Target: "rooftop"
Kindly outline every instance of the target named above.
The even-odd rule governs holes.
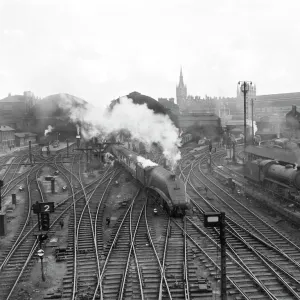
[[[23,96],[25,95],[12,95],[14,96],[9,96],[0,100],[0,103],[4,102],[7,103],[7,102],[11,103],[14,102],[12,103],[19,102],[23,102],[25,97]]]
[[[29,132],[23,132],[21,133],[15,133],[15,137],[16,136],[20,138],[24,138],[27,134],[27,136],[37,136],[37,134]]]
[[[261,95],[257,95],[256,98],[257,104],[260,103],[260,102],[265,104],[267,102],[276,102],[276,105],[288,106],[296,103],[300,103],[300,92],[296,92],[294,93],[283,93],[279,94]]]
[[[14,131],[16,130],[8,126],[4,125],[2,126],[0,126],[0,131],[3,131],[1,132],[6,131]]]
[[[293,164],[298,163],[299,165],[300,159],[300,151],[289,151],[277,148],[264,147],[260,146],[254,146],[250,145],[246,147],[246,152],[249,153],[266,158],[268,158],[287,163]]]

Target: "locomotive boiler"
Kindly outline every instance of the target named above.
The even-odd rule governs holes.
[[[148,192],[159,201],[171,216],[183,216],[189,207],[189,200],[186,196],[185,186],[182,180],[180,180],[178,176],[160,166],[155,163],[140,156],[130,150],[123,147],[115,145],[111,147],[111,151],[121,165],[125,167],[138,181],[146,187]]]
[[[257,159],[259,160],[248,161],[245,167],[245,177],[250,180],[260,184],[275,191],[283,193],[287,196],[299,196],[300,184],[300,171],[292,165],[282,165],[274,160],[265,160]]]

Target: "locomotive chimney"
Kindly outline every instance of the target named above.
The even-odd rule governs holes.
[[[173,172],[170,176],[170,177],[174,182],[176,178],[176,176]]]

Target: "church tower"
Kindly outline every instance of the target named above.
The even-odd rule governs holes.
[[[177,103],[178,105],[180,110],[183,110],[185,106],[186,98],[187,100],[187,89],[186,85],[184,85],[183,77],[182,73],[182,69],[181,67],[180,74],[179,83],[176,87],[176,95]]]

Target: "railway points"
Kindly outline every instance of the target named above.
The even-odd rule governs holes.
[[[213,293],[220,296],[220,249],[218,245],[218,229],[205,229],[201,210],[205,211],[222,210],[228,213],[228,250],[227,295],[229,300],[242,295],[250,298],[260,293],[270,295],[281,293],[288,299],[298,296],[293,284],[298,284],[298,275],[294,279],[285,270],[288,265],[295,275],[299,273],[297,262],[297,245],[287,239],[284,234],[279,233],[279,237],[289,244],[284,248],[280,243],[277,231],[272,230],[274,237],[268,233],[273,227],[265,221],[256,228],[257,219],[251,217],[238,206],[245,200],[236,203],[231,197],[232,193],[229,187],[216,191],[216,174],[207,172],[207,146],[196,146],[190,149],[182,148],[183,156],[181,167],[183,181],[186,185],[191,208],[186,211],[186,217],[170,217],[155,197],[142,192],[138,201],[133,202],[134,195],[141,185],[133,176],[121,167],[107,165],[96,172],[89,169],[89,162],[83,154],[72,152],[68,160],[62,160],[67,154],[58,152],[49,156],[39,157],[35,154],[37,164],[24,170],[18,180],[15,179],[18,173],[12,168],[10,172],[11,187],[7,184],[8,191],[19,180],[29,176],[28,186],[34,199],[38,197],[47,202],[54,201],[56,208],[54,214],[50,216],[52,225],[42,246],[44,252],[43,267],[45,281],[43,287],[43,299],[71,299],[77,297],[91,297],[107,299],[131,299],[139,297],[139,299],[172,299],[176,298],[185,299],[211,299]],[[37,229],[33,229],[21,243],[23,236],[19,240],[21,249],[15,248],[6,265],[0,271],[0,275],[5,273],[9,265],[14,262],[20,250],[24,252],[19,268],[15,270],[19,277],[15,284],[9,283],[12,290],[10,299],[27,290],[38,300],[38,295],[27,281],[42,284],[40,259],[37,254],[33,255],[32,249],[40,249],[39,243],[35,244],[34,234],[38,233]],[[280,287],[275,291],[270,284],[260,283],[258,290],[255,284],[264,280],[256,273],[258,268],[270,277],[270,270],[276,268],[277,275],[272,280]],[[223,166],[217,173],[229,177],[239,185],[241,178]],[[27,185],[20,181],[17,186],[24,184],[25,192],[16,191],[17,205],[11,213],[20,212],[19,194],[26,196],[27,190]],[[244,250],[239,251],[235,248],[252,250],[251,258],[253,266],[243,258],[248,252]],[[218,170],[213,162],[221,156],[222,150],[212,154],[213,168]],[[51,181],[44,180],[47,177],[55,178],[55,193],[51,193]],[[263,271],[259,263],[254,264],[255,260],[263,261],[266,267]],[[32,221],[30,228],[36,228],[36,217]],[[242,278],[248,278],[249,284],[244,286]],[[99,202],[107,187],[107,195]],[[232,217],[237,211],[241,216]],[[31,258],[25,263],[26,254]],[[102,184],[100,179],[103,175],[105,179]],[[260,250],[257,254],[253,245]],[[23,201],[24,211],[26,201],[25,197]],[[32,245],[26,249],[22,245]],[[273,258],[267,258],[270,252]],[[226,204],[221,201],[224,197]],[[204,186],[208,187],[207,193]]]
[[[197,218],[202,215],[204,211],[215,211],[216,207],[231,214],[232,215],[233,213],[231,208],[228,212],[226,209],[227,205],[233,206],[229,200],[231,196],[231,191],[225,187],[221,187],[222,191],[220,194],[221,189],[216,190],[217,183],[213,183],[215,182],[214,175],[207,173],[206,165],[206,161],[207,154],[203,150],[203,155],[199,158],[197,164],[194,160],[195,165],[200,167],[198,171],[198,167],[194,167],[197,175],[192,177],[190,175],[193,173],[188,167],[188,165],[184,165],[182,170],[184,175],[182,176],[189,176],[191,177],[190,181],[189,185],[193,185],[193,192],[190,192],[194,200],[191,199],[191,203],[197,202],[201,201],[201,208],[202,212],[200,214],[193,211],[192,217],[193,219]],[[287,255],[289,260],[291,258],[291,264],[290,269],[293,265],[298,270],[294,272],[299,272],[297,265],[299,251],[295,242],[290,242],[295,246],[291,246],[284,248],[283,246],[286,236],[284,233],[280,233],[280,229],[275,229],[277,227],[276,223],[271,221],[272,226],[267,229],[262,229],[256,221],[255,230],[256,234],[262,234],[262,232],[267,235],[269,231],[274,232],[274,230],[279,234],[277,240],[267,239],[270,242],[274,243],[279,250],[278,254],[283,253],[283,255]],[[278,291],[283,289],[284,285],[287,293],[284,299],[294,299],[299,297],[298,291],[292,288],[293,283],[291,283],[291,279],[286,278],[283,282],[278,284]],[[228,277],[230,283],[231,283],[228,287],[228,295],[243,294],[247,299],[247,295],[243,291],[245,287],[241,288],[236,284],[236,280],[232,280],[231,276]],[[249,224],[255,224],[252,219],[251,222],[246,213],[247,209],[245,209],[249,203],[245,204],[245,208],[241,209],[237,209],[236,212],[240,213],[244,216],[247,221],[246,225],[241,225],[245,228],[249,227]],[[213,196],[214,201],[211,200],[211,198],[206,197],[204,190],[206,185],[212,194],[213,192],[214,198]],[[271,284],[262,287],[267,295],[272,291],[272,293],[276,294],[274,289],[270,288]],[[203,227],[203,220],[197,225],[200,228]],[[270,250],[266,249],[266,255],[269,256]],[[240,219],[236,224],[244,224]],[[286,264],[283,264],[284,267],[282,271],[285,272],[286,268]],[[272,260],[267,263],[269,264],[273,264],[275,260]],[[249,294],[250,298],[255,295],[254,289],[253,291],[254,294]],[[240,203],[244,203],[244,201],[233,202],[237,204]],[[207,176],[210,177],[212,181],[207,181]],[[238,244],[234,244],[232,250],[234,250],[237,245]],[[236,275],[236,271],[230,269],[230,273],[234,272]],[[243,233],[241,235],[245,239],[245,234]],[[201,174],[201,180],[197,177]],[[224,198],[225,196],[226,202],[222,202]],[[282,272],[280,276],[286,276]],[[285,286],[285,282],[289,282],[287,286]],[[202,173],[198,173],[202,168]],[[234,197],[239,197],[236,193]],[[231,179],[235,178],[231,175]],[[263,249],[259,250],[263,253]],[[260,216],[263,213],[259,212]],[[267,218],[264,215],[263,219]],[[297,284],[297,278],[295,283],[294,284]],[[288,238],[288,244],[290,241]],[[251,242],[252,245],[255,242]],[[295,250],[291,250],[292,247]],[[218,161],[217,165],[220,163]],[[200,187],[198,186],[200,182]],[[224,190],[224,195],[222,194]],[[219,169],[223,169],[223,167]],[[240,175],[236,175],[237,177]],[[220,201],[223,203],[222,205]],[[192,225],[195,227],[196,225]],[[190,219],[190,217],[187,218]]]

